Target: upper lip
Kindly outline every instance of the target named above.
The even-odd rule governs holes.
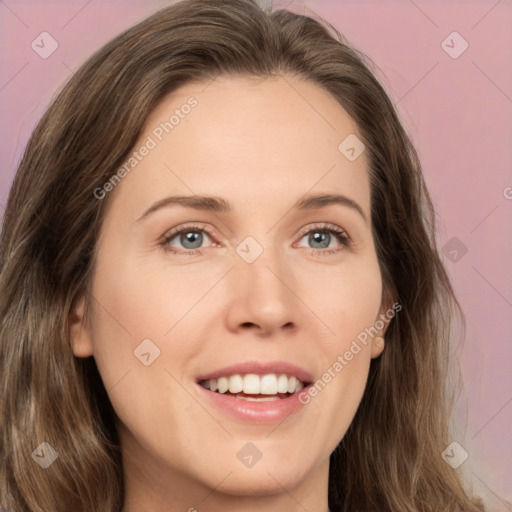
[[[246,361],[215,370],[201,375],[197,377],[197,382],[239,374],[254,374],[258,375],[275,374],[285,374],[289,376],[294,376],[304,383],[308,384],[313,382],[313,377],[308,371],[294,364],[283,361],[264,362],[258,361]]]

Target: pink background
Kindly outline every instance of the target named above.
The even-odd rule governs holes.
[[[298,12],[315,13],[331,22],[378,66],[377,75],[392,98],[419,152],[427,182],[437,210],[440,249],[450,242],[443,257],[467,317],[467,333],[464,343],[454,340],[454,349],[460,358],[463,386],[456,412],[454,438],[470,455],[461,467],[475,492],[483,496],[489,511],[512,511],[512,376],[512,150],[512,4],[511,0],[473,1],[410,0],[386,1],[298,0],[292,3],[284,0],[273,7],[287,7]],[[169,3],[155,0],[54,1],[0,0],[0,210],[3,214],[9,188],[24,147],[34,126],[51,99],[86,57],[119,32]],[[48,59],[43,59],[31,49],[31,42],[45,30],[57,40],[59,47]],[[451,58],[443,48],[446,43],[456,52],[462,48],[462,40],[452,36],[442,43],[455,30],[470,46],[457,58]],[[454,236],[468,249],[458,261],[453,261]]]

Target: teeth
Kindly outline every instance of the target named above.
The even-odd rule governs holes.
[[[228,391],[229,385],[228,379],[225,377],[222,377],[218,378],[218,392],[222,394]]]
[[[289,393],[293,393],[295,390],[295,386],[296,388],[297,381],[296,377],[293,376],[288,379],[288,391]]]
[[[243,380],[243,392],[247,394],[260,394],[260,376],[253,374],[246,374]],[[237,374],[234,378],[238,378]],[[234,377],[230,377],[230,381],[231,379]]]
[[[280,375],[277,380],[277,391],[280,393],[287,393],[288,391],[288,377],[285,375]]]
[[[248,401],[263,402],[280,400],[280,398],[276,396],[270,397],[255,398],[253,397],[243,397],[239,395],[236,395],[236,398]]]
[[[274,374],[268,374],[270,375],[265,375],[261,377],[260,392],[261,394],[272,395],[277,394],[277,376]]]
[[[294,376],[288,376],[285,374],[268,374],[261,376],[254,374],[247,374],[243,376],[239,374],[202,381],[200,384],[207,389],[223,394],[228,391],[233,394],[241,393],[250,394],[275,395],[278,393],[295,393],[299,391],[304,387],[304,383],[299,380]],[[274,397],[268,399],[264,398],[238,397],[254,401],[268,401],[280,398]]]
[[[234,394],[242,392],[244,387],[244,383],[242,377],[239,375],[235,375],[229,378],[229,391]]]

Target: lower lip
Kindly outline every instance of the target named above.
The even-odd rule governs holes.
[[[262,423],[271,424],[281,422],[289,416],[301,410],[305,405],[300,401],[301,395],[307,396],[309,385],[300,391],[288,397],[273,401],[267,401],[257,402],[244,400],[232,395],[228,395],[210,391],[198,384],[197,386],[202,396],[217,408],[235,419],[256,423]]]

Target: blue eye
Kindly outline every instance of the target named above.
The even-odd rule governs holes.
[[[309,231],[303,238],[308,237],[308,242],[314,244],[319,244],[311,248],[316,249],[325,249],[329,248],[331,241],[336,240],[343,245],[348,246],[349,240],[342,230],[340,231],[329,228],[325,229],[314,229]]]
[[[165,250],[174,254],[187,255],[202,254],[201,250],[212,246],[212,237],[206,228],[206,224],[187,224],[171,231],[169,234],[165,235],[161,244]],[[300,241],[307,237],[307,243],[314,245],[309,247],[314,255],[328,255],[336,253],[351,245],[351,240],[345,231],[335,226],[326,224],[307,228],[310,230],[303,230],[301,236]],[[205,239],[210,239],[210,244],[204,247]],[[338,242],[334,248],[330,245],[333,240]],[[177,242],[182,246],[176,248]]]
[[[209,239],[210,237],[205,229],[205,225],[200,226],[194,225],[186,225],[176,230],[175,230],[165,237],[163,243],[169,250],[175,253],[189,254],[200,253],[199,249],[202,245],[204,241],[204,233]],[[185,252],[172,250],[173,245],[170,243],[177,238]]]
[[[188,231],[182,231],[179,235],[179,242],[183,245],[185,249],[195,249],[199,248],[202,244],[204,236],[202,232],[198,231],[192,231],[186,230]]]
[[[351,243],[350,237],[340,228],[330,225],[324,225],[322,226],[318,226],[303,233],[301,240],[307,237],[307,242],[314,245],[310,249],[313,249],[313,255],[328,255],[336,253],[345,248],[350,247]],[[341,246],[341,248],[331,248],[330,243],[336,239]]]

